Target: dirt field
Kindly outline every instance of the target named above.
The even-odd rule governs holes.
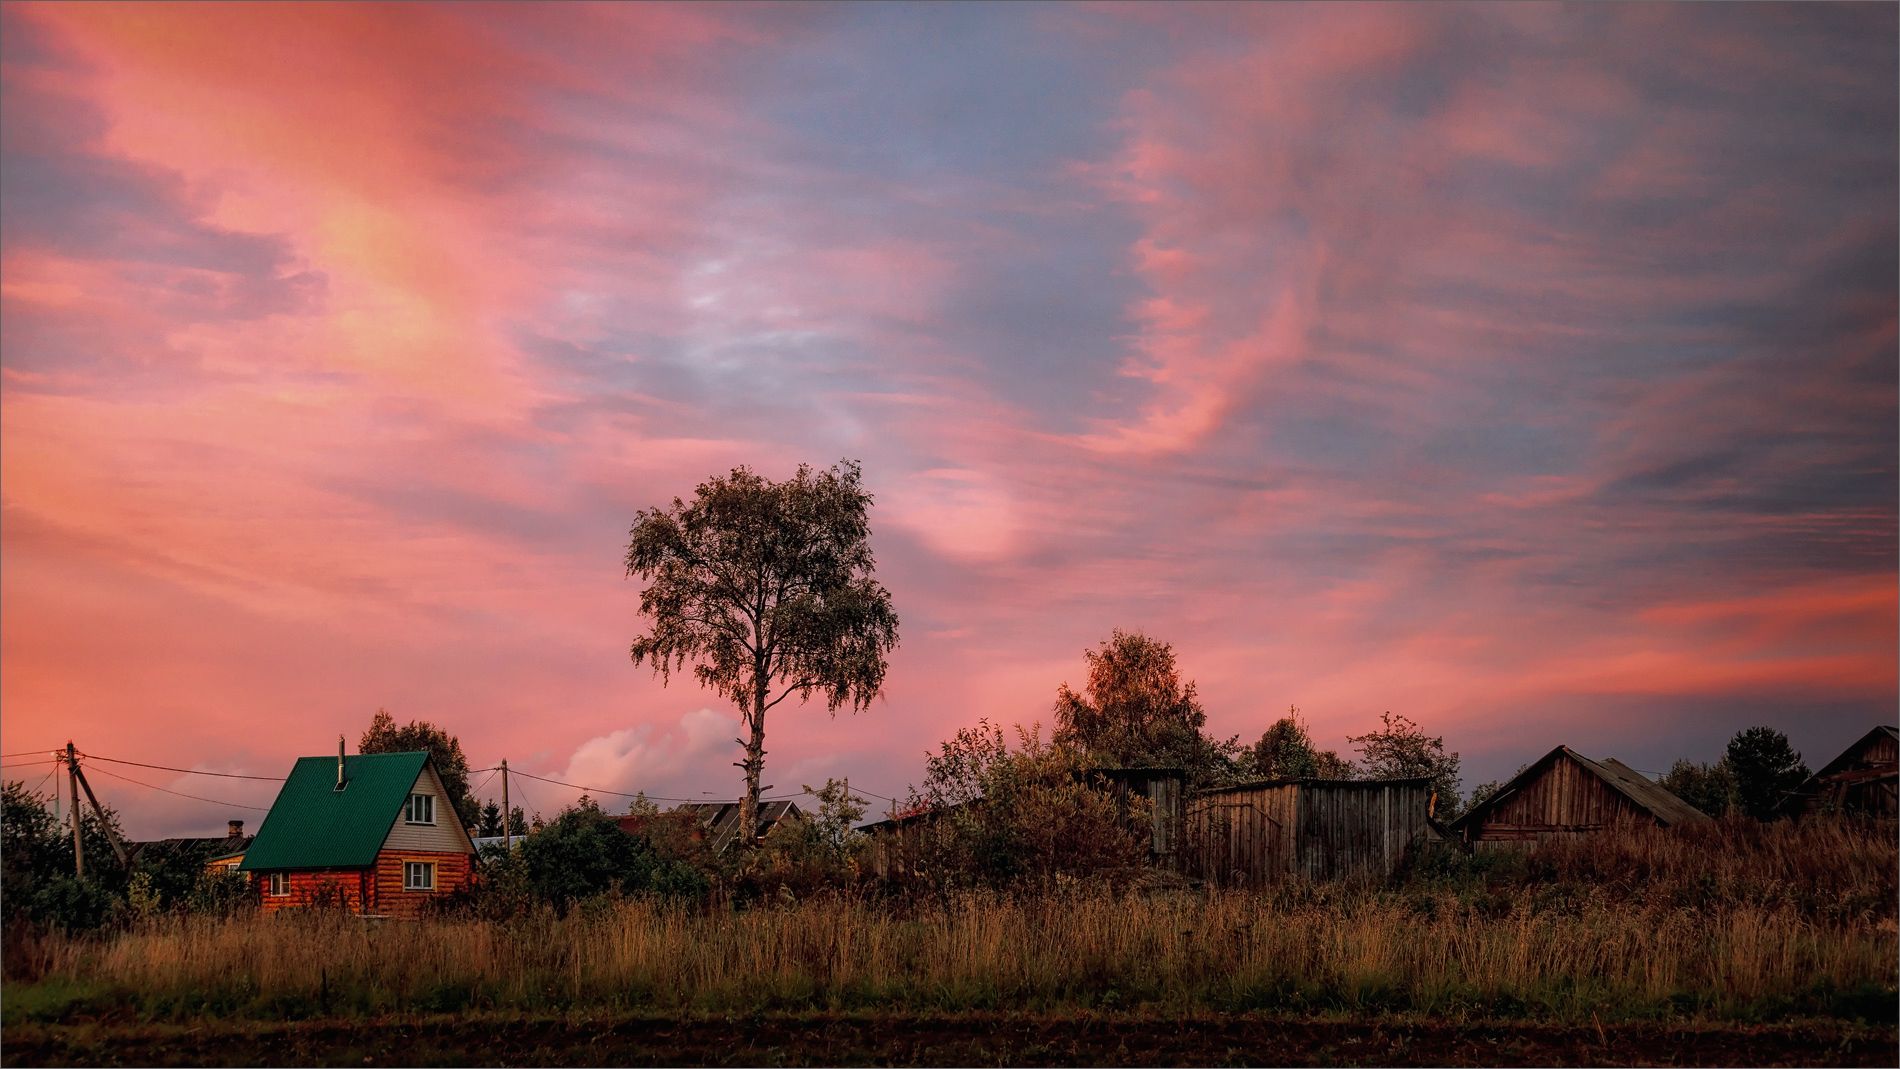
[[[1035,1018],[1011,1015],[967,1015],[933,1018],[810,1016],[726,1019],[630,1018],[585,1020],[459,1017],[351,1022],[148,1024],[82,1023],[63,1025],[20,1023],[6,1029],[1,1055],[8,1066],[65,1065],[809,1065],[842,1064],[893,1065],[1790,1065],[1890,1066],[1900,1062],[1900,1034],[1892,1027],[1863,1028],[1830,1023],[1765,1027],[1690,1027],[1655,1025],[1569,1028],[1527,1024],[1455,1025],[1426,1021],[1370,1023],[1239,1017],[1176,1020],[1130,1017]]]

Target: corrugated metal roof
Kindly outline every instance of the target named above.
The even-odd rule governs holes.
[[[1449,826],[1454,832],[1467,825],[1514,793],[1523,783],[1540,774],[1554,760],[1566,756],[1596,776],[1607,785],[1666,825],[1701,822],[1712,819],[1658,784],[1613,758],[1598,761],[1588,758],[1565,746],[1559,745],[1503,785],[1481,804],[1461,816]]]
[[[426,751],[352,755],[344,758],[345,789],[336,791],[336,756],[299,757],[239,868],[244,871],[316,868],[353,868],[371,866],[430,755]],[[437,818],[456,819],[452,808]]]

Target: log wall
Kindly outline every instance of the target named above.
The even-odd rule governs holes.
[[[289,895],[269,894],[269,873],[255,873],[254,887],[262,907],[266,912],[324,904],[340,904],[357,914],[414,918],[430,900],[464,888],[472,879],[472,855],[460,852],[384,851],[373,868],[346,870],[294,870],[288,873]],[[436,888],[432,891],[407,891],[402,886],[405,861],[427,861],[436,863]]]

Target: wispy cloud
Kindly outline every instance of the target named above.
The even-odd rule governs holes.
[[[626,660],[639,593],[618,566],[631,515],[739,462],[779,475],[800,461],[864,458],[881,571],[906,625],[884,702],[855,717],[775,710],[768,780],[817,782],[832,770],[894,794],[935,740],[977,716],[1046,720],[1056,687],[1115,625],[1174,640],[1220,731],[1250,733],[1295,702],[1334,747],[1390,707],[1445,731],[1481,779],[1559,741],[1651,761],[1710,753],[1743,721],[1777,723],[1818,753],[1895,714],[1896,306],[1895,12],[1879,7],[942,7],[15,5],[4,8],[4,192],[0,192],[1,691],[8,745],[110,738],[131,754],[268,769],[359,729],[376,707],[451,724],[472,756],[610,789],[731,793],[730,730],[689,681],[667,689]],[[223,815],[125,786],[140,833],[218,824]]]

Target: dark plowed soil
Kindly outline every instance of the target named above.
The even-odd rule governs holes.
[[[1628,1065],[1889,1066],[1900,1064],[1900,1040],[1894,1027],[1676,1027],[1661,1025],[1574,1028],[1527,1024],[1363,1023],[1231,1017],[1178,1020],[1130,1017],[1060,1018],[971,1015],[935,1018],[818,1016],[717,1019],[626,1018],[585,1022],[550,1019],[444,1018],[416,1021],[254,1023],[209,1021],[195,1026],[88,1023],[66,1025],[18,1024],[6,1029],[0,1049],[5,1065],[899,1065],[1433,1065],[1456,1066]]]

